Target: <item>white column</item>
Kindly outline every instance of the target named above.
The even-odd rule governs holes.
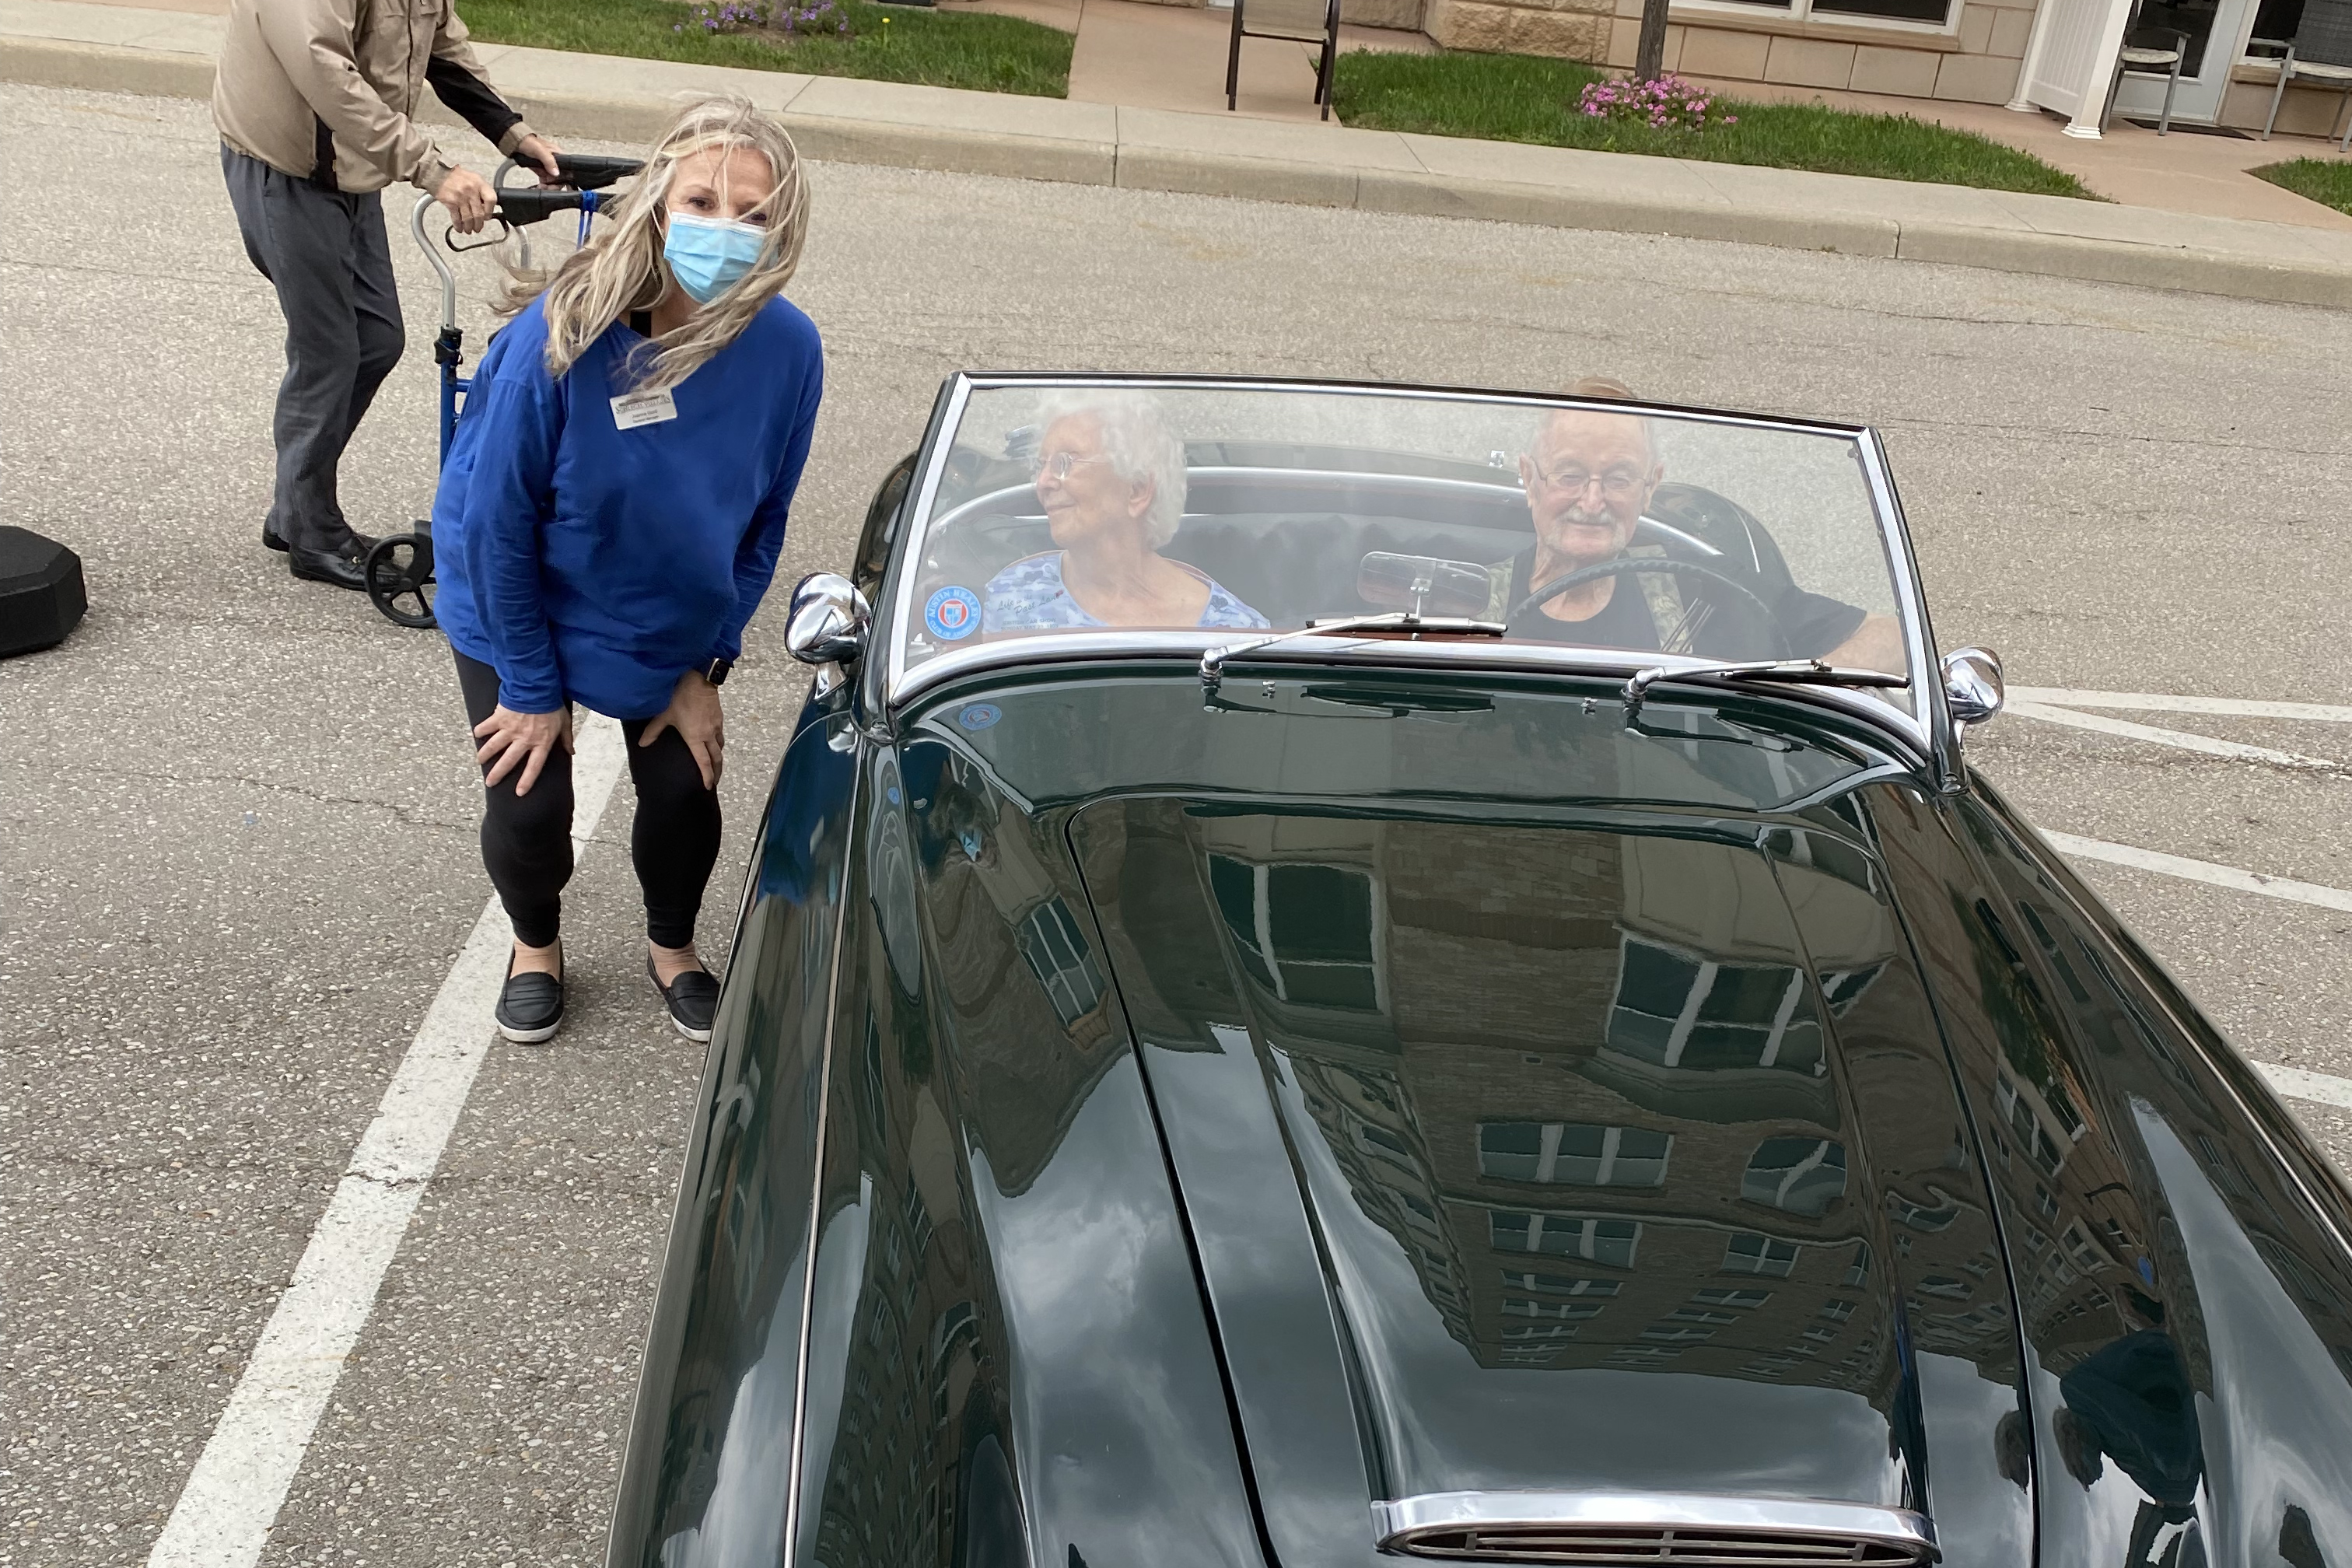
[[[2010,110],[2021,112],[2039,112],[2039,106],[2029,98],[2030,87],[2039,69],[2045,51],[2045,43],[2051,28],[2053,13],[2063,0],[2040,0],[2036,6],[2026,51],[2021,65],[2011,100],[2005,107]]]
[[[2098,45],[2091,56],[2090,66],[2073,120],[2063,129],[2063,134],[2084,139],[2099,139],[2103,134],[2101,125],[2133,0],[2110,0],[2098,34]]]

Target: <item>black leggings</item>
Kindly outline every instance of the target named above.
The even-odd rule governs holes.
[[[720,844],[720,810],[716,792],[705,787],[691,751],[674,729],[666,730],[649,748],[638,744],[649,720],[621,725],[637,804],[632,836],[632,858],[644,894],[648,938],[658,946],[676,948],[691,943],[700,905]],[[487,806],[480,835],[484,862],[520,942],[533,948],[553,944],[560,935],[561,892],[572,872],[572,828],[574,803],[571,753],[554,748],[528,795],[516,795],[520,765],[486,792]],[[454,653],[471,729],[489,717],[498,704],[500,682],[493,667]]]

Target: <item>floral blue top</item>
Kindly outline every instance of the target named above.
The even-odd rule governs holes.
[[[1018,560],[999,572],[985,586],[983,628],[987,632],[1098,627],[1107,624],[1085,610],[1067,591],[1062,574],[1063,552],[1050,552]],[[1183,568],[1209,586],[1208,600],[1198,624],[1199,627],[1271,628],[1268,620],[1210,578],[1190,567]]]

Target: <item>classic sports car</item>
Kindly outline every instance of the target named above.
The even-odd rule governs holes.
[[[1969,767],[1961,731],[2000,708],[1999,666],[1976,649],[1938,661],[1884,453],[1870,429],[1571,397],[1213,378],[957,375],[875,501],[851,573],[800,585],[787,642],[818,670],[755,847],[655,1317],[609,1551],[613,1565],[1364,1568],[1377,1561],[2088,1568],[2352,1565],[2352,1195],[2267,1088],[2056,855]]]

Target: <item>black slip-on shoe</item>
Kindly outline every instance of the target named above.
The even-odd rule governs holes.
[[[683,1037],[700,1044],[710,1040],[719,989],[718,981],[706,971],[698,969],[682,972],[667,987],[660,982],[650,954],[647,961],[647,972],[662,998],[672,1025]]]
[[[289,551],[289,542],[266,519],[262,526],[261,541],[266,549],[282,553]],[[347,543],[363,555],[378,542],[377,539],[345,528]]]
[[[494,1015],[499,1034],[509,1041],[520,1044],[541,1044],[556,1035],[564,1016],[564,991],[562,977],[539,972],[514,973],[510,956],[509,968]]]
[[[363,567],[364,552],[355,541],[333,550],[313,550],[290,546],[287,552],[289,572],[296,579],[323,583],[333,586],[356,591],[365,590],[366,578]]]

